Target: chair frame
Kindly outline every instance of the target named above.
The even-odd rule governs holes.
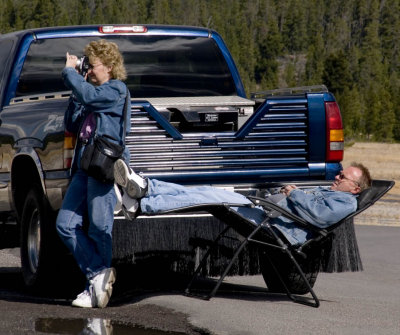
[[[322,229],[310,224],[303,219],[285,210],[275,203],[263,198],[248,196],[248,199],[254,204],[250,206],[261,206],[264,210],[267,216],[261,224],[257,225],[232,209],[233,207],[246,206],[250,205],[225,203],[217,204],[205,204],[189,206],[161,212],[156,214],[184,213],[191,212],[205,211],[211,214],[223,222],[227,225],[219,234],[208,249],[202,258],[185,290],[185,295],[209,300],[215,296],[220,286],[237,258],[247,244],[251,243],[255,243],[264,247],[278,249],[286,254],[303,280],[306,287],[312,298],[311,301],[307,298],[298,296],[290,292],[279,273],[278,269],[273,264],[272,269],[276,274],[284,289],[288,298],[294,302],[314,307],[320,307],[320,302],[305,274],[294,255],[295,254],[299,255],[304,258],[308,257],[302,250],[307,246],[313,243],[320,243],[339,226],[347,220],[352,218],[359,214],[371,206],[390,190],[394,185],[394,181],[384,180],[373,180],[372,186],[360,194],[358,198],[358,209],[343,219],[327,228]],[[222,274],[213,288],[207,295],[200,295],[194,294],[191,290],[192,285],[202,269],[203,269],[211,252],[218,246],[218,242],[222,239],[231,228],[245,239],[237,246],[231,259],[224,269]],[[301,227],[305,227],[313,232],[314,237],[308,240],[301,245],[293,246],[269,223],[270,219],[279,216],[284,216],[290,219]]]

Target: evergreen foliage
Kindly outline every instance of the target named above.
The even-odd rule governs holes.
[[[344,120],[346,139],[365,139],[381,141],[400,141],[400,0],[165,0],[0,0],[0,33],[37,27],[68,25],[121,23],[138,24],[154,23],[201,26],[216,30],[224,39],[232,53],[244,83],[247,92],[293,86],[325,84],[338,100]]]

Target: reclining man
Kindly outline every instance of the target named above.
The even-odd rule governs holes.
[[[270,199],[288,211],[304,219],[311,224],[321,228],[325,228],[339,221],[357,210],[357,194],[371,186],[371,178],[368,169],[360,163],[353,163],[338,174],[330,187],[318,187],[302,190],[293,185],[288,185],[282,188],[279,195],[272,195]],[[146,179],[135,173],[129,168],[123,160],[119,160],[115,163],[114,170],[115,181],[126,192],[134,203],[129,206],[128,210],[135,216],[133,213],[139,204],[132,199],[137,199],[140,203],[140,211],[145,214],[149,214],[199,204],[224,203],[247,205],[253,203],[241,194],[209,186],[203,186],[187,187],[154,179]],[[310,231],[294,224],[290,219],[281,216],[270,220],[270,223],[278,229],[288,240],[293,245],[304,243],[311,235]],[[238,213],[258,224],[264,221],[266,217],[265,211],[258,207],[233,207]]]

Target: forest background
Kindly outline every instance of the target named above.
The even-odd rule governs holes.
[[[388,142],[400,142],[400,0],[0,0],[0,34],[35,27],[108,23],[153,24],[171,24],[201,26],[216,30],[223,37],[235,60],[248,94],[255,91],[279,88],[324,84],[335,96],[339,103],[344,121],[346,141],[361,140]]]

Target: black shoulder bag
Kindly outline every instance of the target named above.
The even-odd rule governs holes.
[[[123,145],[116,144],[108,140],[107,138],[117,140],[108,135],[97,136],[97,130],[96,133],[92,140],[86,145],[81,158],[80,168],[90,176],[104,182],[114,182],[114,174],[113,170],[114,164],[117,159],[121,158],[125,149],[125,135],[126,131],[125,126],[126,112],[128,105],[128,92],[127,92],[123,115],[122,129],[123,131]]]

